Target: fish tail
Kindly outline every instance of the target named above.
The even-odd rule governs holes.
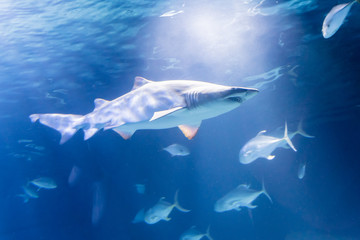
[[[174,204],[177,209],[183,212],[188,212],[191,210],[188,210],[179,205],[178,200],[178,194],[179,190],[177,190],[175,194],[174,200]]]
[[[287,143],[295,152],[297,151],[293,144],[292,143],[289,137],[288,136],[287,124],[285,121],[285,127],[284,136],[283,138]]]
[[[64,143],[72,137],[83,125],[83,116],[81,115],[63,114],[31,114],[30,118],[32,122],[36,122],[38,120],[44,125],[45,125],[54,129],[60,132],[61,133],[61,137],[60,144]]]
[[[262,193],[269,199],[272,204],[273,202],[270,196],[267,192],[265,188],[264,181],[263,179],[262,182]]]
[[[23,202],[26,203],[29,201],[29,196],[28,196],[25,194],[17,194],[17,196],[23,198]]]
[[[209,225],[206,231],[205,235],[209,240],[213,240],[213,239],[210,234],[210,225]]]
[[[310,138],[315,138],[315,136],[310,135],[306,133],[303,129],[302,123],[303,123],[302,119],[299,123],[298,128],[296,132],[297,133],[305,137]],[[359,1],[360,1],[360,0],[357,0]]]

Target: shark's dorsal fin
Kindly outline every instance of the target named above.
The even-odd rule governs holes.
[[[199,128],[201,124],[201,121],[200,123],[192,125],[180,125],[178,126],[179,128],[183,133],[189,140],[193,139],[197,133]]]
[[[137,76],[136,78],[135,76],[134,84],[132,90],[134,90],[144,85],[153,82],[142,77]]]
[[[104,104],[108,102],[110,101],[108,101],[100,98],[96,98],[94,101],[95,107],[95,109],[97,109],[103,105]]]
[[[257,135],[257,136],[262,135],[267,132],[265,131],[267,130],[264,130],[260,131]]]
[[[167,110],[155,112],[151,119],[148,121],[153,121],[160,118],[170,114],[179,110],[183,108],[184,107],[174,107],[176,108],[172,108]]]
[[[239,189],[249,189],[250,187],[250,185],[248,184],[241,184],[236,187]]]
[[[131,138],[131,137],[134,133],[136,131],[130,131],[132,132],[128,131],[121,131],[115,128],[113,129],[111,130],[113,130],[126,140],[130,138]]]

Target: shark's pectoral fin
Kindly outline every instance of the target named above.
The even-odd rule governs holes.
[[[179,128],[183,133],[189,140],[193,139],[197,133],[199,128],[201,124],[201,121],[200,123],[192,125],[180,125],[178,126]]]
[[[131,137],[134,133],[136,131],[122,131],[115,128],[113,129],[111,130],[113,130],[120,135],[123,139],[127,140],[127,139],[131,138]]]
[[[153,121],[168,115],[173,113],[179,110],[183,109],[183,107],[174,107],[176,108],[172,108],[167,110],[155,112],[151,119],[148,121]]]

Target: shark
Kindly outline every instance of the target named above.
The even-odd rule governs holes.
[[[228,86],[205,82],[190,80],[177,80],[153,81],[140,77],[136,77],[131,91],[111,101],[98,98],[94,100],[95,107],[93,111],[85,115],[51,113],[39,114],[31,114],[30,118],[32,122],[38,121],[42,124],[54,129],[61,133],[61,137],[60,144],[66,143],[80,128],[84,131],[84,140],[89,139],[100,130],[113,130],[125,139],[129,139],[137,130],[146,129],[164,129],[178,127],[188,139],[192,139],[196,134],[203,120],[215,117],[230,111],[238,107],[244,102],[257,94],[259,90],[251,88]]]

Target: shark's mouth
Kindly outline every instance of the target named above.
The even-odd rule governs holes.
[[[228,97],[227,99],[234,102],[242,103],[243,101],[241,97]]]

